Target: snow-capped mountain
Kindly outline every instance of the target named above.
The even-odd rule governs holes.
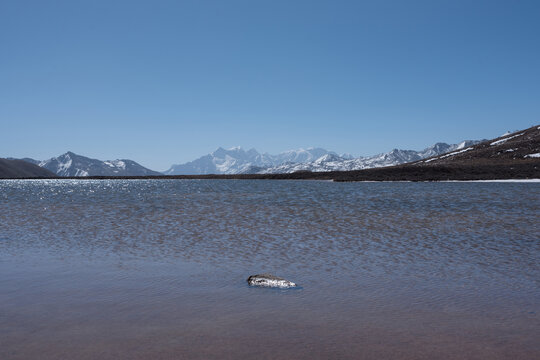
[[[337,153],[320,148],[313,148],[292,150],[273,155],[267,153],[261,154],[254,149],[246,151],[239,147],[228,149],[219,148],[214,152],[187,163],[173,166],[163,173],[167,175],[233,174],[266,173],[289,173],[299,171],[327,171],[354,170],[395,165],[406,163],[464,148],[479,141],[465,141],[458,144],[437,143],[421,151],[395,149],[387,153],[366,157],[355,158],[349,154],[338,155]]]
[[[461,149],[478,143],[481,141],[467,140],[457,144],[437,143],[421,151],[394,149],[387,153],[378,154],[373,156],[348,159],[334,155],[325,155],[311,162],[301,163],[287,163],[277,166],[264,169],[259,169],[256,173],[290,173],[300,171],[309,171],[316,172],[357,170],[397,165],[411,162],[453,151]]]
[[[39,161],[32,159],[26,158],[22,160],[36,164],[43,168],[47,169],[60,176],[67,177],[102,176],[146,176],[161,175],[160,173],[150,170],[131,160],[121,159],[123,160],[112,160],[102,161],[97,159],[93,159],[76,154],[72,152],[68,152],[59,156],[47,160]]]
[[[251,173],[286,163],[309,163],[327,154],[338,155],[321,148],[312,148],[287,151],[276,155],[272,155],[267,153],[261,154],[254,149],[246,151],[240,147],[236,147],[229,149],[220,148],[209,154],[201,157],[193,161],[183,164],[175,165],[163,173],[167,175],[189,175],[212,174],[232,174]]]

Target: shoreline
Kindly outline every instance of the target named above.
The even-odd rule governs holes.
[[[232,179],[228,178],[224,179],[216,178],[207,178],[203,179],[195,178],[191,179],[177,178],[166,178],[160,177],[155,179],[151,177],[143,177],[139,178],[127,177],[111,177],[113,178],[103,177],[98,178],[92,177],[57,177],[55,178],[0,178],[0,181],[13,181],[22,180],[26,181],[55,180],[61,181],[70,180],[109,180],[132,181],[157,180],[272,180],[314,181],[321,182],[349,182],[372,183],[540,183],[540,178],[524,179],[505,179],[453,180],[369,180],[347,181],[338,181],[330,179]]]
[[[98,176],[76,177],[8,177],[4,179],[65,179],[88,180],[127,180],[131,179],[142,180],[202,179],[239,180],[323,180],[339,182],[374,181],[378,182],[385,181],[409,181],[413,182],[452,181],[510,181],[523,180],[527,181],[540,179],[540,161],[525,161],[517,163],[463,165],[457,166],[428,166],[406,165],[346,171],[314,172],[305,171],[292,173],[274,174],[216,174],[194,175],[167,175],[145,176]]]

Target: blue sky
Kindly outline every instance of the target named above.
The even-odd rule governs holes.
[[[101,159],[129,158],[158,171],[195,158],[219,147],[240,146],[273,153],[295,148],[318,146],[341,153],[368,155],[396,148],[420,149],[438,141],[455,142],[465,139],[487,138],[540,123],[540,1],[335,1],[252,1],[49,1],[1,0],[0,5],[0,123],[3,133],[0,156],[47,158],[69,151]]]

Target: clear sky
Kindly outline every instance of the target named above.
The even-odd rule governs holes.
[[[461,140],[495,137],[508,130],[521,129],[540,123],[540,1],[497,0],[355,1],[276,0],[158,1],[52,1],[0,0],[0,122],[1,128],[0,157],[31,157],[42,160],[69,151],[101,159],[129,158],[155,170],[164,170],[172,164],[186,162],[221,147],[242,146],[272,153],[303,147],[320,146],[336,152],[369,155],[397,148],[418,150],[438,141],[457,142]]]

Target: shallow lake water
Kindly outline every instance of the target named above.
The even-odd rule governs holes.
[[[182,359],[244,359],[527,359],[540,358],[540,183],[339,183],[316,181],[216,180],[0,180],[0,359]],[[248,287],[246,277],[265,271],[299,283],[300,289],[283,290]]]

